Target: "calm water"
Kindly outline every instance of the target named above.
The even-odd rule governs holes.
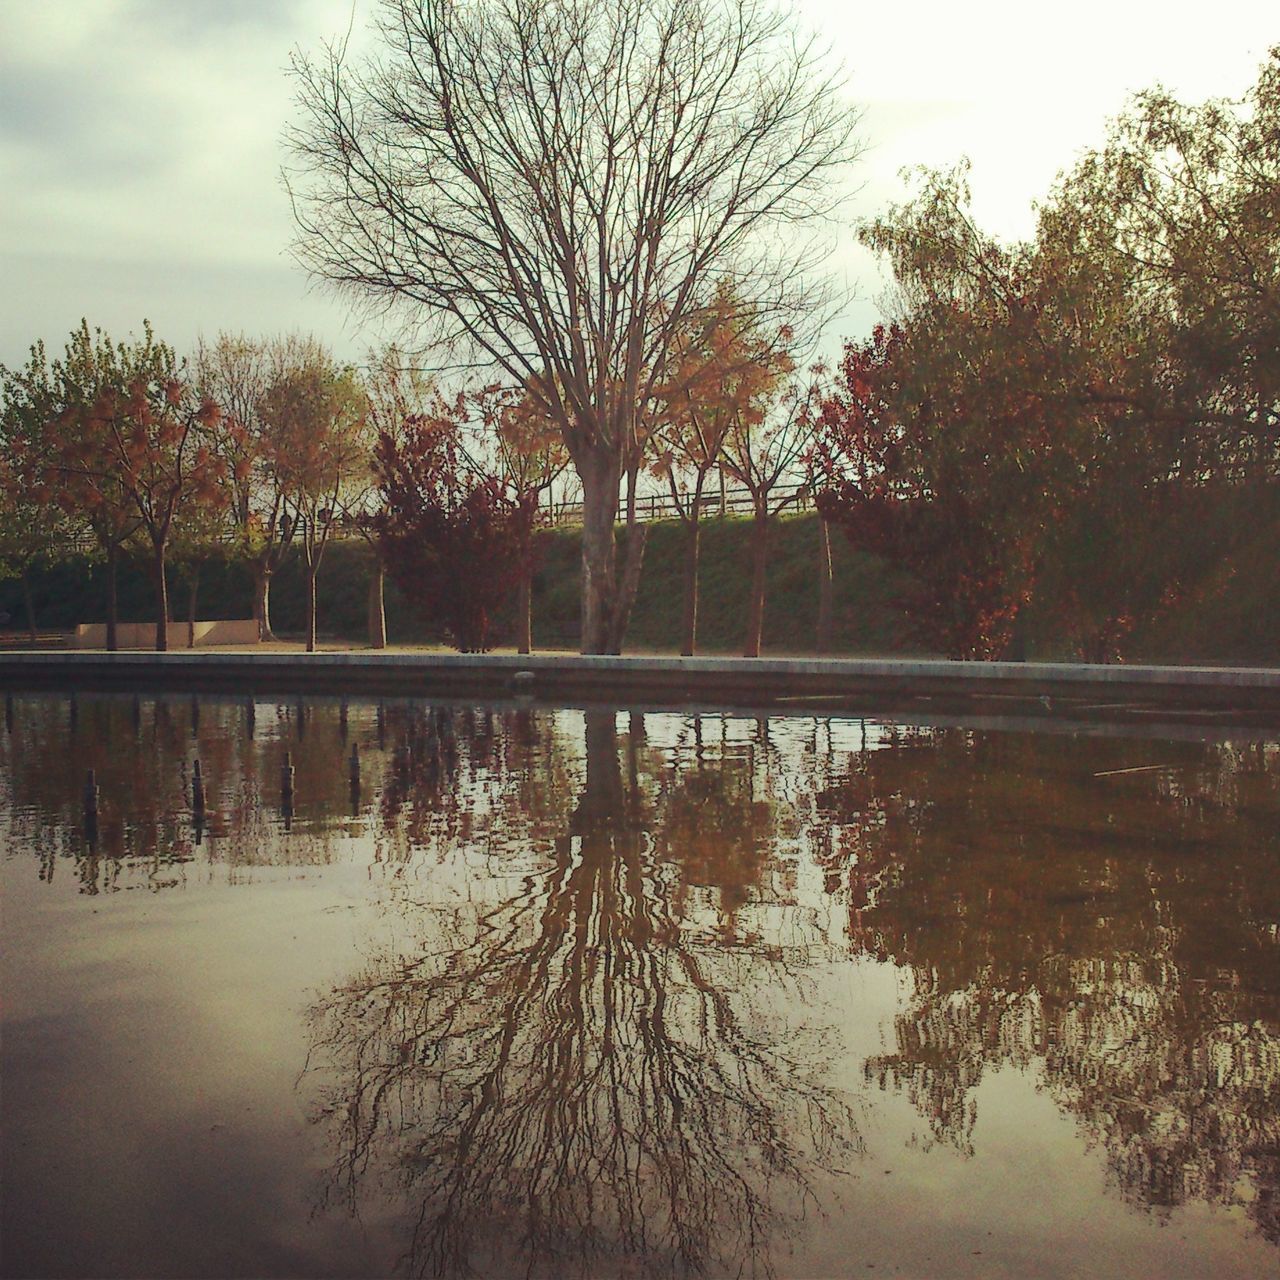
[[[4,950],[3,1107],[5,1274],[52,1276],[1261,1276],[1280,1270],[1280,746],[1032,735],[819,719],[443,709],[424,704],[15,696],[0,743]],[[84,819],[84,779],[93,767],[101,791],[96,824]],[[194,759],[208,788],[205,814],[192,814]],[[351,744],[359,745],[359,790],[349,786]],[[295,771],[290,803],[281,784],[286,751]]]

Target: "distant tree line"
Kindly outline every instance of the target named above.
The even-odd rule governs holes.
[[[155,587],[156,648],[169,646],[168,567],[188,584],[188,618],[194,623],[200,568],[216,556],[240,561],[253,579],[252,611],[262,639],[271,639],[270,582],[288,554],[298,554],[306,571],[306,648],[316,644],[317,582],[327,548],[335,534],[363,537],[375,550],[369,612],[369,643],[386,646],[383,585],[387,572],[397,577],[406,598],[465,648],[486,647],[488,618],[515,580],[527,583],[538,503],[564,464],[521,397],[492,389],[448,399],[390,348],[371,356],[367,370],[339,366],[318,341],[297,336],[261,340],[224,334],[182,360],[145,325],[141,337],[118,343],[83,322],[54,360],[37,343],[22,369],[0,369],[3,455],[0,466],[0,570],[23,581],[29,629],[36,630],[27,577],[40,565],[86,551],[106,563],[107,646],[118,647],[117,572],[122,559],[145,556]]]

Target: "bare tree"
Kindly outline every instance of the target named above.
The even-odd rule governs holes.
[[[791,317],[813,290],[812,277],[826,246],[778,227],[820,219],[841,195],[836,173],[855,157],[854,114],[818,43],[760,0],[489,0],[463,5],[447,0],[384,0],[381,58],[354,66],[341,42],[320,58],[293,57],[302,120],[289,135],[295,163],[287,175],[299,228],[297,252],[315,275],[379,304],[409,303],[426,339],[496,365],[514,384],[541,386],[583,486],[582,648],[589,653],[619,650],[639,564],[617,571],[614,529],[620,485],[654,388],[664,378],[672,338],[722,282],[763,316]],[[628,561],[638,561],[643,539],[627,538]]]
[[[324,356],[315,338],[294,334],[259,340],[221,332],[211,345],[201,339],[196,356],[197,383],[202,393],[214,399],[224,411],[213,446],[226,463],[233,548],[248,563],[254,582],[253,613],[261,640],[274,640],[270,619],[270,582],[294,545],[295,523],[289,519],[290,445],[261,413],[271,388]]]
[[[802,500],[806,492],[806,466],[814,435],[813,410],[814,390],[792,382],[774,404],[772,411],[761,417],[741,419],[726,436],[722,468],[749,492],[752,505],[752,527],[750,543],[751,582],[744,656],[758,658],[762,642],[769,535],[777,516],[789,506]]]

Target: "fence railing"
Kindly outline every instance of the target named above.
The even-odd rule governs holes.
[[[702,495],[700,502],[702,518],[731,514],[750,514],[753,508],[752,494],[746,488],[736,487]],[[636,496],[636,520],[643,522],[677,518],[681,512],[670,492],[649,492]],[[807,510],[812,504],[812,493],[808,485],[777,486],[770,498],[770,510],[776,510],[781,503],[791,510]],[[556,527],[581,525],[583,506],[579,501],[550,502],[541,509],[547,523]],[[96,539],[86,533],[77,533],[63,544],[66,551],[91,556],[97,549]],[[358,536],[355,525],[339,517],[334,520],[333,535],[336,539]],[[620,501],[619,519],[625,516],[625,497]],[[683,497],[680,505],[687,511],[690,497]],[[228,532],[222,540],[230,543],[235,535]]]
[[[749,514],[753,509],[753,500],[749,489],[738,487],[704,494],[700,501],[701,515],[705,517],[729,514]],[[653,492],[637,495],[635,502],[637,521],[644,522],[676,518],[681,512],[670,492]],[[812,493],[806,484],[778,486],[771,495],[770,509],[776,509],[785,498],[788,509],[804,510],[812,505]],[[554,526],[579,525],[582,521],[582,502],[551,503],[543,510],[548,522]],[[682,498],[681,505],[686,511],[691,498]],[[625,512],[625,497],[619,507],[620,518]]]

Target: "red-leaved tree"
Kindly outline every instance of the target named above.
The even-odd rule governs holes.
[[[515,496],[498,481],[470,463],[462,443],[462,429],[468,414],[463,396],[450,403],[437,395],[428,412],[414,416],[397,436],[380,433],[375,462],[383,500],[375,518],[382,551],[388,570],[407,600],[428,620],[441,623],[461,651],[486,651],[491,615],[523,575],[536,508],[536,495]]]
[[[1006,396],[988,379],[981,405],[971,402],[970,388],[934,376],[921,396],[904,383],[917,359],[911,334],[897,326],[878,326],[868,343],[849,343],[820,404],[814,468],[819,512],[842,528],[854,547],[882,556],[903,572],[898,593],[917,641],[957,658],[993,658],[1006,652],[1035,577],[1039,526],[1026,509],[1042,491],[1014,451],[1028,450],[1040,427],[1037,405],[1009,388]],[[1023,483],[1009,481],[1014,472]]]
[[[77,505],[89,521],[137,533],[148,545],[156,594],[156,650],[168,648],[167,550],[177,518],[196,505],[216,508],[225,505],[226,462],[210,448],[209,433],[221,415],[215,402],[197,394],[171,347],[156,341],[148,324],[141,340],[115,347],[101,333],[91,352],[87,325],[73,335],[66,360],[54,367],[62,383],[72,385],[71,369],[84,362],[94,376],[74,381],[79,393],[65,395],[54,425],[54,441],[49,470],[59,481],[66,501]]]

